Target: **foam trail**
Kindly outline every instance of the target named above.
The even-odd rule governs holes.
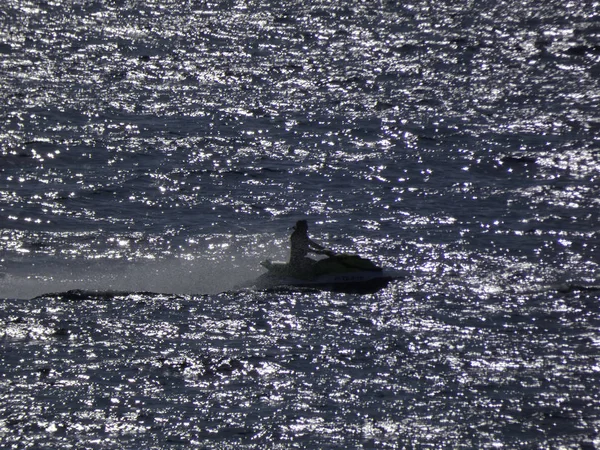
[[[146,292],[154,292],[185,295],[210,294],[234,289],[236,285],[256,277],[260,273],[258,261],[250,258],[236,258],[235,262],[231,260],[204,260],[200,259],[190,260],[175,258],[150,261],[137,261],[131,262],[123,261],[65,262],[45,268],[35,268],[27,273],[5,272],[0,280],[0,298],[26,299],[52,292],[62,292],[75,289],[107,291]]]

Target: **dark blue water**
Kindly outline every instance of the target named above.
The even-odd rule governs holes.
[[[596,2],[457,2],[430,0],[417,2],[55,1],[4,0],[0,10],[0,442],[5,448],[600,448],[600,249],[600,8]],[[408,276],[367,295],[310,290],[242,291],[236,286],[261,275],[260,260],[287,258],[290,227],[299,219],[308,219],[312,237],[337,251],[356,253]]]

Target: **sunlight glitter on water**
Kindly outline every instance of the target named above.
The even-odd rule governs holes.
[[[184,379],[189,386],[203,389],[218,385],[222,391],[221,395],[210,394],[207,403],[196,395],[197,410],[211,410],[211,402],[218,401],[223,409],[213,410],[211,424],[207,428],[218,434],[230,432],[232,428],[249,431],[246,416],[225,414],[230,407],[246,410],[255,404],[238,389],[234,392],[228,389],[238,383],[248,386],[252,366],[256,375],[271,384],[268,405],[297,412],[299,418],[280,424],[279,432],[299,440],[311,433],[327,440],[347,426],[347,421],[355,411],[355,405],[375,396],[381,400],[362,429],[356,422],[357,438],[384,441],[391,439],[390,430],[415,439],[469,439],[450,412],[454,407],[440,397],[434,402],[421,400],[413,401],[410,406],[393,399],[436,392],[455,383],[466,388],[454,396],[459,402],[472,397],[471,389],[483,395],[489,382],[493,393],[524,382],[532,389],[540,385],[537,377],[540,370],[552,363],[553,358],[536,357],[529,347],[535,344],[538,327],[534,322],[524,329],[517,316],[512,329],[520,333],[529,329],[530,339],[520,342],[520,349],[509,351],[510,346],[497,339],[510,339],[510,334],[494,336],[485,323],[495,327],[498,321],[492,318],[504,309],[496,307],[483,310],[489,319],[481,322],[476,316],[482,312],[475,304],[471,306],[472,314],[457,314],[453,320],[440,310],[431,319],[430,301],[422,297],[419,302],[403,301],[402,309],[384,293],[378,301],[343,302],[343,297],[304,295],[304,309],[297,309],[298,303],[264,303],[265,313],[272,309],[267,323],[258,321],[253,328],[246,327],[248,337],[264,343],[253,349],[237,339],[248,319],[237,322],[242,306],[231,296],[224,305],[197,304],[188,300],[179,300],[170,306],[147,298],[143,301],[137,294],[138,312],[131,316],[136,322],[151,319],[154,326],[144,328],[135,323],[110,326],[112,338],[123,355],[137,341],[149,350],[157,346],[168,349],[168,357],[137,360],[138,370],[131,371],[123,365],[123,377],[144,383],[152,373],[167,380]],[[215,344],[229,335],[233,360],[223,355],[221,345],[212,347],[206,356],[198,355],[193,342],[183,354],[182,341],[174,349],[162,341],[178,335],[172,324],[185,319],[181,312],[184,304],[211,316],[224,306],[234,317],[228,320],[207,318],[187,323],[197,332],[179,335],[179,340],[208,335]],[[128,404],[141,394],[122,388],[107,398],[109,406],[122,409],[111,438],[123,437],[119,430],[147,426],[133,423],[150,405],[142,403],[130,422],[122,405]],[[521,405],[483,398],[470,404],[485,418],[471,426],[495,428],[494,412],[499,407],[505,408],[504,416],[515,418],[524,413]],[[436,405],[446,418],[421,431],[416,420]],[[343,422],[329,421],[319,414],[330,403],[344,416],[351,415]],[[299,322],[319,331],[320,336],[328,336],[329,344],[298,330]],[[166,393],[158,384],[144,388],[145,396],[162,398]],[[548,356],[562,351],[551,342],[553,338],[546,333],[543,345]],[[180,423],[201,423],[202,419],[183,411],[179,413]],[[76,346],[85,333],[86,317],[82,317],[72,344]],[[181,439],[199,439],[187,426],[178,432]],[[67,386],[69,369],[57,367],[51,378],[66,378]],[[159,425],[162,417],[177,430],[179,426],[158,412],[153,412],[154,423]],[[121,375],[96,380],[119,387]],[[52,308],[54,320],[60,320],[60,309],[56,303]],[[318,322],[311,318],[313,308],[321,310]],[[390,414],[406,414],[405,421],[394,420]],[[540,398],[539,405],[545,408],[556,406]],[[547,382],[553,385],[559,372],[554,371]],[[330,309],[333,300],[347,310]],[[100,370],[105,363],[98,359],[99,364],[86,370]],[[312,419],[307,422],[299,417],[310,411]],[[110,322],[96,324],[98,330],[106,329]],[[261,335],[269,329],[270,345]],[[191,400],[186,393],[181,399],[182,406]],[[252,349],[246,357],[239,353],[242,348]],[[359,370],[363,376],[350,376],[351,370]],[[254,427],[253,433],[271,433],[263,427],[263,432]],[[167,324],[167,333],[161,334],[162,324]],[[94,430],[94,425],[74,425]],[[454,327],[443,322],[458,320]],[[124,302],[120,308],[135,307]],[[319,395],[324,390],[329,393],[325,398]],[[371,369],[362,364],[369,359]],[[404,320],[393,322],[399,314]],[[354,339],[359,339],[362,344],[355,346]],[[265,353],[265,343],[272,348]],[[283,344],[296,342],[302,346]],[[173,397],[171,405],[179,404]],[[173,314],[180,319],[168,319]],[[290,316],[289,308],[297,313]],[[160,331],[148,333],[151,328]]]
[[[0,435],[10,445],[104,448],[186,446],[237,448],[392,448],[402,446],[484,448],[577,448],[598,446],[598,271],[597,128],[597,38],[592,5],[587,3],[475,2],[466,6],[442,1],[349,5],[335,2],[249,3],[239,5],[179,2],[41,2],[6,0],[0,22],[2,64],[0,132],[0,293],[3,395],[0,404]],[[360,254],[407,276],[372,295],[303,291],[226,291],[261,274],[260,260],[288,258],[290,225],[309,218],[311,237],[338,251]]]

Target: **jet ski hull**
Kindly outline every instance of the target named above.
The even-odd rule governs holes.
[[[315,289],[348,292],[375,292],[383,288],[392,281],[402,277],[401,273],[388,270],[383,270],[367,260],[356,261],[356,257],[344,256],[346,262],[350,261],[351,266],[336,266],[338,261],[328,260],[321,260],[320,266],[329,268],[331,273],[322,273],[316,274],[312,273],[296,276],[290,274],[289,267],[287,263],[266,261],[261,264],[269,270],[255,281],[255,287],[261,289],[284,288],[311,288]],[[360,266],[367,267],[366,271]]]

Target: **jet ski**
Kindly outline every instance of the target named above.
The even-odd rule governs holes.
[[[401,273],[383,269],[371,261],[356,255],[327,253],[328,257],[317,261],[309,269],[299,272],[291,271],[289,264],[284,262],[274,262],[267,260],[260,264],[269,271],[261,276],[255,281],[255,287],[260,289],[281,288],[313,288],[317,289],[347,292],[375,292],[385,287],[391,281],[402,277]]]

